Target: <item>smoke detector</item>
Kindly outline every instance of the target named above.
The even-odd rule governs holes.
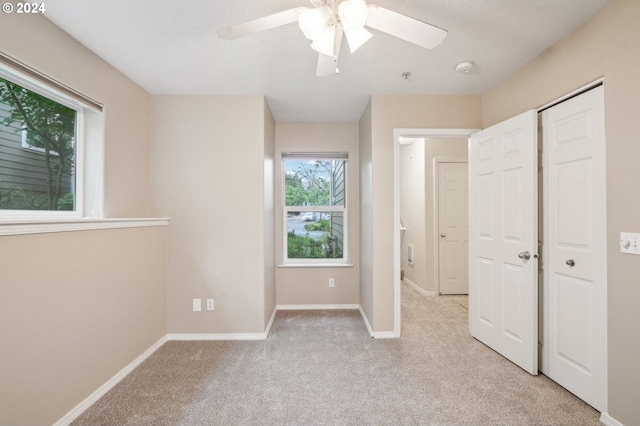
[[[475,65],[473,61],[462,61],[456,65],[456,71],[462,73],[467,74],[471,72],[475,67]]]

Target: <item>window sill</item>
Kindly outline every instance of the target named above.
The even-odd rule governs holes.
[[[169,224],[169,218],[103,218],[99,219],[90,218],[86,219],[45,219],[41,220],[17,219],[10,219],[0,220],[0,236],[49,233],[81,231],[92,230],[114,229],[165,226]]]
[[[355,265],[348,263],[289,263],[285,264],[279,264],[278,267],[281,268],[339,268],[352,267]]]

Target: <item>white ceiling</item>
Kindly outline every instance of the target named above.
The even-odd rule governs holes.
[[[265,95],[276,121],[358,121],[371,94],[482,94],[586,21],[612,0],[372,0],[367,1],[448,30],[448,36],[441,46],[429,51],[372,29],[374,37],[352,55],[344,42],[339,63],[340,74],[322,78],[314,76],[318,56],[295,23],[232,41],[218,38],[215,30],[295,7],[310,5],[307,0],[47,0],[45,16],[152,94],[202,94]],[[478,67],[468,75],[455,72],[455,65],[462,60],[473,60]],[[403,72],[412,72],[408,81],[402,78]]]

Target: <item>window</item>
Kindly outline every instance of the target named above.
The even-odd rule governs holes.
[[[300,263],[346,263],[348,258],[347,233],[346,172],[347,154],[283,154],[284,215],[286,234],[284,249],[285,263],[291,264]]]
[[[68,218],[100,215],[96,207],[101,207],[101,167],[97,167],[95,156],[101,154],[102,133],[101,105],[96,109],[77,100],[81,95],[2,54],[0,60],[0,218],[47,218],[51,217]],[[94,142],[89,151],[93,156],[85,157],[85,136],[88,132],[94,135]],[[88,186],[83,163],[88,160],[94,168],[89,174],[92,178]],[[85,197],[84,189],[89,186],[98,196]],[[12,66],[5,67],[2,62],[17,65],[17,69]],[[88,207],[85,198],[90,198]],[[90,129],[84,127],[88,121]],[[48,80],[54,85],[47,85]]]
[[[22,132],[22,145],[21,143],[23,149],[41,153],[46,154],[46,150],[42,147],[37,146],[40,145],[33,141],[33,135],[29,133],[27,129],[23,129]],[[53,150],[49,150],[50,155],[59,156],[58,152]]]

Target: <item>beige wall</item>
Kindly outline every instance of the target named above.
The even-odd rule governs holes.
[[[166,334],[166,227],[72,232],[50,234],[0,237],[0,255],[2,270],[0,285],[0,334],[3,338],[0,354],[0,424],[25,425],[53,424]],[[0,50],[104,104],[105,116],[105,215],[112,217],[144,217],[150,214],[149,173],[150,96],[140,88],[40,15],[4,14],[0,15]]]
[[[2,334],[16,344],[3,346],[0,423],[49,424],[57,420],[167,332],[209,333],[262,332],[276,298],[270,279],[277,253],[269,253],[269,238],[278,241],[280,221],[269,203],[269,160],[278,127],[273,123],[262,97],[156,97],[152,121],[150,111],[152,97],[41,16],[0,14],[0,49],[105,104],[105,214],[112,217],[139,217],[151,214],[173,217],[169,237],[164,228],[93,231],[40,235],[0,237],[0,258],[4,259],[0,304]],[[374,95],[355,128],[360,184],[360,216],[360,226],[350,226],[360,234],[350,240],[360,242],[359,268],[340,270],[349,276],[335,278],[338,291],[341,280],[359,282],[355,294],[338,298],[356,302],[334,302],[323,289],[327,277],[322,270],[312,280],[319,291],[311,300],[282,283],[301,281],[295,270],[281,282],[279,269],[277,303],[359,303],[375,332],[393,330],[393,229],[393,128],[482,128],[545,103],[603,75],[605,79],[607,141],[609,350],[609,414],[624,425],[640,424],[640,388],[638,312],[640,264],[634,256],[619,254],[619,231],[639,231],[640,204],[636,195],[640,172],[635,163],[640,154],[633,125],[639,116],[640,34],[640,1],[617,0],[583,27],[541,55],[508,80],[482,96],[410,96]],[[191,298],[216,298],[215,312],[191,313]],[[164,317],[165,283],[164,266],[168,238],[170,243],[168,312]],[[274,219],[275,239],[269,229],[271,215]],[[153,152],[150,156],[150,131],[154,132]],[[33,258],[39,258],[38,268],[31,268]],[[72,267],[58,267],[73,258]]]
[[[360,122],[360,127],[370,127],[370,139],[361,137],[360,149],[371,150],[371,176],[367,180],[367,184],[371,183],[372,193],[371,203],[366,205],[362,200],[361,216],[371,218],[371,236],[364,236],[361,245],[372,244],[372,261],[370,266],[362,266],[361,275],[372,280],[372,284],[362,281],[364,297],[372,300],[372,316],[369,320],[375,332],[386,332],[394,330],[394,255],[393,234],[397,226],[394,222],[393,212],[394,206],[394,149],[393,130],[399,128],[479,128],[481,120],[480,96],[412,95],[374,95]],[[361,165],[361,180],[366,180],[362,176],[367,171],[366,163]],[[365,310],[367,316],[371,315]],[[363,234],[369,230],[363,230]]]
[[[105,161],[104,165],[105,181],[104,213],[106,217],[148,217],[150,213],[149,182],[150,96],[127,78],[61,30],[41,15],[21,15],[0,13],[0,50],[80,92],[104,104],[105,122]]]
[[[166,227],[126,229],[54,233],[49,234],[0,237],[0,259],[3,259],[0,286],[0,333],[2,340],[0,354],[0,425],[49,425],[56,422],[166,334],[166,286],[165,267],[167,252]]]
[[[425,228],[425,202],[425,145],[422,139],[417,139],[414,143],[401,145],[399,150],[400,206],[400,218],[405,230],[401,234],[401,269],[404,273],[404,278],[422,289],[426,291],[427,275],[426,251],[427,247]],[[409,244],[413,244],[413,265],[408,263],[407,249]]]
[[[334,305],[359,303],[359,266],[360,262],[359,241],[359,188],[358,167],[359,163],[358,148],[358,123],[276,123],[276,178],[275,192],[276,206],[283,206],[283,189],[281,183],[282,169],[281,152],[348,152],[349,158],[347,165],[347,192],[349,257],[352,267],[329,268],[303,268],[279,267],[276,271],[277,305]],[[276,258],[278,263],[282,264],[284,256],[283,240],[285,231],[282,208],[277,208],[275,216],[276,220]],[[335,278],[335,288],[328,288],[328,278]]]
[[[170,217],[168,279],[168,333],[263,333],[266,327],[265,319],[273,312],[266,312],[266,291],[274,280],[267,278],[272,249],[268,254],[265,203],[268,192],[265,188],[265,157],[273,150],[269,145],[274,136],[265,137],[265,131],[273,128],[263,96],[155,96],[153,100],[151,168],[153,215]],[[215,311],[192,312],[192,298],[215,299]]]
[[[619,233],[625,231],[640,232],[640,204],[638,196],[640,146],[636,129],[640,112],[640,85],[638,81],[640,74],[640,24],[640,3],[636,0],[617,0],[585,25],[538,57],[513,76],[482,96],[483,128],[526,110],[545,104],[599,77],[604,76],[605,91],[607,183],[608,337],[608,412],[615,419],[625,425],[640,425],[640,368],[637,361],[640,357],[640,318],[637,307],[640,296],[640,259],[634,256],[620,254]]]

